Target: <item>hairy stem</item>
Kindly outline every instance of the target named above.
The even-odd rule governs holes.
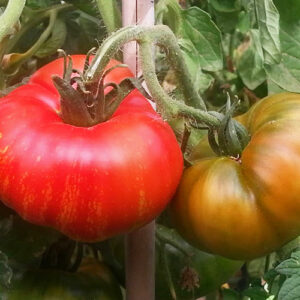
[[[0,17],[0,42],[8,35],[9,35],[11,31],[14,26],[18,21],[21,14],[25,5],[26,0],[10,0],[8,3],[6,8],[4,12]]]
[[[104,23],[108,32],[109,33],[113,32],[119,28],[121,27],[121,14],[116,2],[116,0],[96,0],[97,5],[100,13],[102,17]]]
[[[90,67],[87,72],[86,80],[90,81],[100,76],[102,71],[107,64],[110,58],[125,44],[131,41],[137,41],[138,45],[142,43],[146,40],[151,44],[151,49],[153,44],[157,45],[164,49],[167,54],[171,65],[174,70],[179,82],[179,87],[182,91],[185,99],[186,104],[206,110],[205,105],[195,88],[183,59],[181,52],[174,35],[168,27],[163,25],[158,25],[150,27],[136,26],[130,26],[122,28],[114,34],[107,38],[98,51]],[[142,61],[149,58],[141,56]]]
[[[155,71],[155,67],[154,63],[153,52],[149,41],[140,42],[140,54],[142,65],[143,75],[148,88],[159,109],[164,110],[162,111],[166,117],[175,117],[179,115],[188,117],[192,118],[201,123],[204,123],[209,126],[218,126],[220,122],[219,118],[202,109],[197,109],[191,106],[186,105],[183,103],[173,99],[167,94],[161,86],[157,78]],[[143,59],[143,57],[146,58],[148,59]]]

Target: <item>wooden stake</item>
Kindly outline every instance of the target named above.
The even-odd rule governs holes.
[[[155,221],[154,221],[140,229],[133,232],[127,235],[125,244],[126,254],[126,300],[155,300]],[[122,20],[123,26],[132,25],[136,24],[145,26],[150,25],[154,25],[154,0],[122,0]],[[140,72],[140,68],[138,60],[138,47],[136,43],[132,42],[124,46],[124,62],[129,66],[136,76],[138,76]]]

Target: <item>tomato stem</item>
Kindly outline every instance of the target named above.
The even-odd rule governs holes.
[[[0,43],[7,35],[11,34],[13,28],[18,21],[21,14],[25,5],[26,0],[9,0],[9,1],[6,8],[4,12],[0,17]]]
[[[104,71],[99,81],[88,85],[83,79],[85,73],[73,68],[72,58],[66,55],[64,51],[59,49],[59,53],[63,55],[64,61],[63,79],[56,75],[51,76],[55,86],[60,95],[61,117],[65,123],[81,127],[89,127],[108,120],[113,114],[123,99],[135,88],[134,79],[132,78],[125,78],[120,84],[112,83],[104,83],[105,77],[116,68],[127,67],[125,64],[118,64]],[[105,89],[110,86],[114,89],[105,95]],[[76,76],[72,77],[75,72]],[[76,83],[76,87],[72,86]]]
[[[151,51],[153,51],[152,44],[158,45],[164,49],[168,54],[168,59],[180,82],[179,87],[182,91],[185,98],[185,102],[189,105],[207,110],[206,109],[204,102],[196,90],[192,81],[189,73],[182,57],[181,51],[174,35],[168,27],[163,25],[159,25],[155,26],[150,26],[146,27],[140,26],[130,26],[122,28],[107,38],[98,50],[86,74],[86,78],[87,82],[96,80],[100,77],[105,67],[108,63],[110,58],[125,44],[131,41],[135,41],[139,44],[148,41],[151,46]],[[140,56],[142,62],[150,58],[140,55]],[[145,70],[143,70],[143,74],[145,74]]]
[[[97,5],[103,21],[108,32],[110,33],[116,30],[121,27],[121,14],[119,9],[115,0],[96,0]]]
[[[158,111],[162,114],[163,118],[168,119],[181,117],[190,119],[201,125],[206,125],[212,133],[217,132],[219,141],[214,144],[221,148],[217,152],[223,155],[235,156],[240,153],[247,144],[249,140],[249,135],[243,126],[233,119],[231,119],[231,112],[225,115],[211,111],[207,111],[205,104],[201,97],[196,90],[184,61],[180,48],[174,35],[168,27],[163,25],[145,27],[141,26],[131,26],[125,27],[116,32],[106,39],[98,50],[91,64],[87,70],[85,76],[86,85],[91,85],[96,81],[103,76],[103,71],[112,56],[125,44],[131,41],[136,41],[139,45],[139,58],[142,66],[143,76],[151,95],[156,102]],[[178,79],[178,86],[181,90],[184,97],[184,103],[173,98],[167,94],[160,84],[156,74],[153,45],[159,45],[166,53],[169,61]]]

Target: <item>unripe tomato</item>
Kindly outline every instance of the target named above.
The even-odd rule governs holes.
[[[55,300],[79,300],[88,299],[111,300],[123,300],[120,287],[107,266],[94,260],[92,262],[88,261],[84,261],[78,271],[74,273],[56,270],[42,270],[28,271],[9,288],[6,290],[0,291],[3,299],[12,300]]]
[[[261,256],[273,251],[299,235],[300,229],[300,95],[291,93],[283,93],[264,98],[256,104],[245,114],[237,118],[248,130],[251,135],[251,140],[239,158],[227,157],[215,157],[207,148],[202,140],[192,155],[196,161],[194,165],[186,169],[174,200],[171,205],[171,212],[177,229],[187,240],[200,249],[234,259],[250,259]]]

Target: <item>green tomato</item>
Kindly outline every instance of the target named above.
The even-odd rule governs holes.
[[[12,287],[4,291],[0,291],[2,298],[8,300],[61,300],[85,300],[89,299],[100,300],[122,300],[122,295],[120,287],[108,267],[94,260],[92,261],[85,261],[76,273],[72,273],[58,270],[43,270],[29,271],[24,274],[21,279],[15,282]]]

